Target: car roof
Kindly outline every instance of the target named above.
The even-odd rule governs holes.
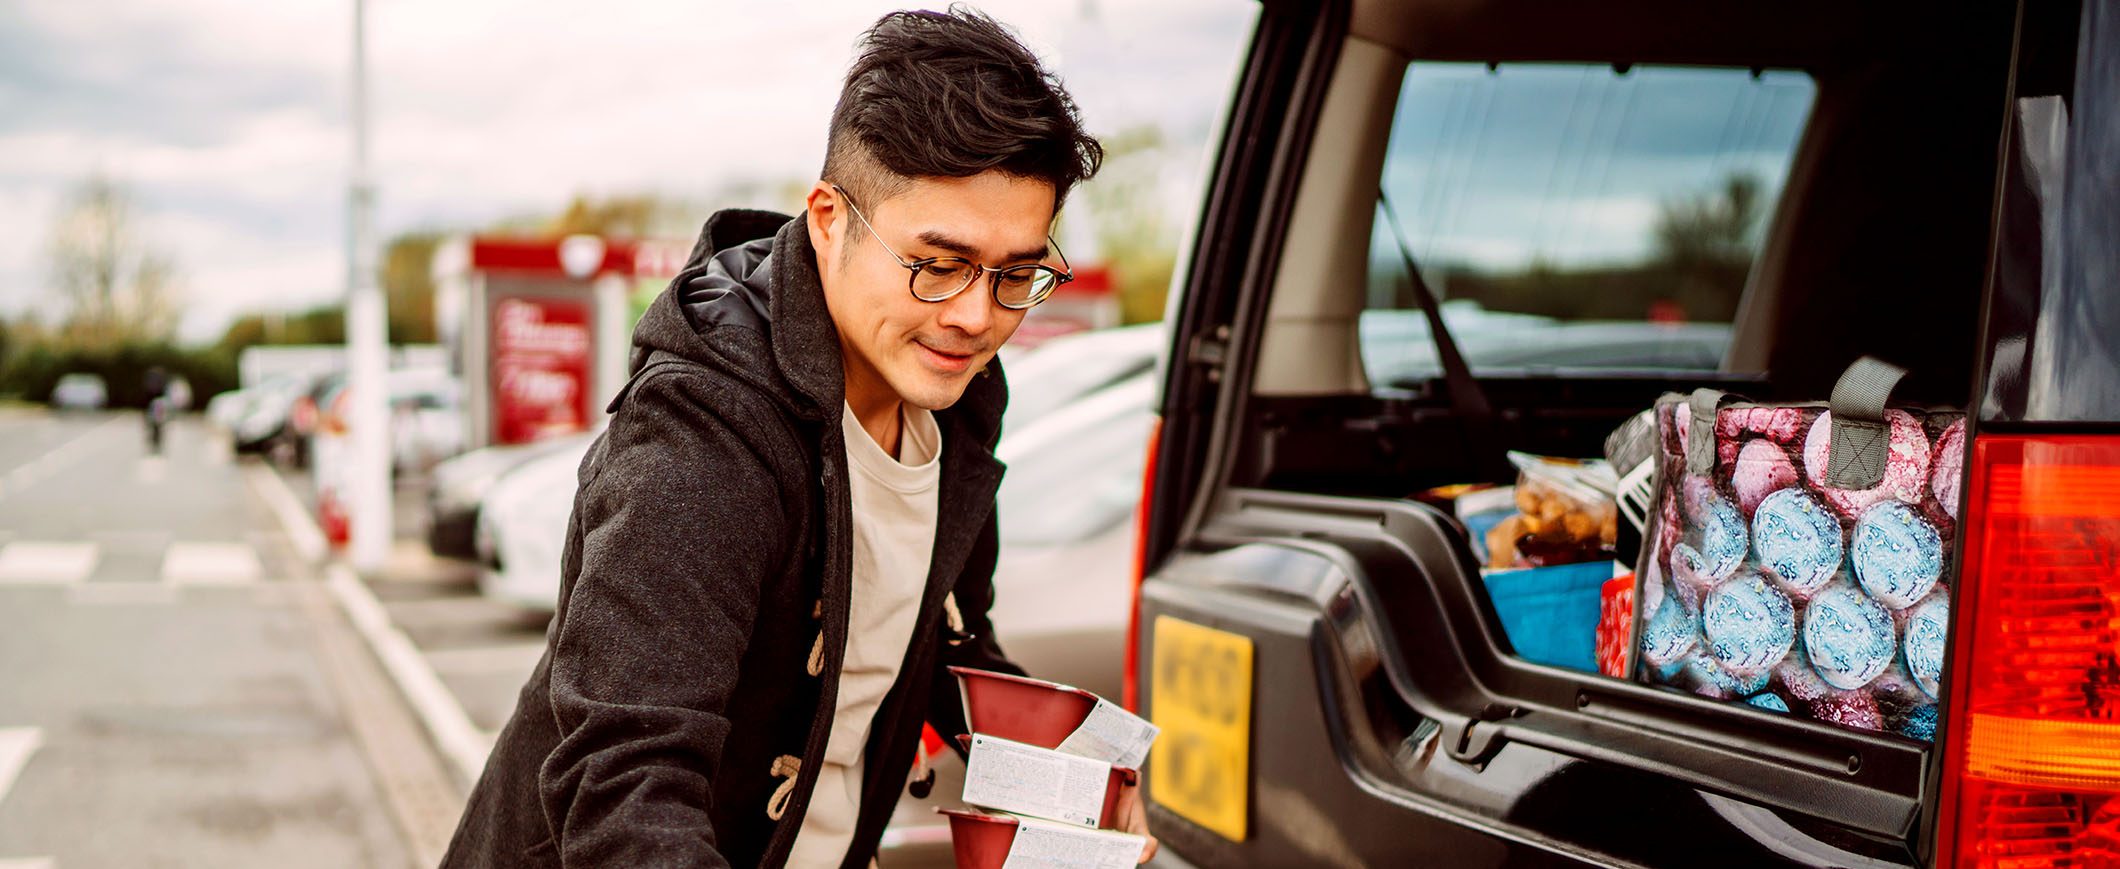
[[[1132,416],[1152,416],[1156,409],[1154,403],[1161,383],[1152,372],[1143,372],[1096,391],[1025,426],[1021,430],[1004,435],[996,451],[997,458],[1007,463],[1027,460],[1052,443],[1081,436],[1085,431],[1110,425]]]
[[[1071,333],[1053,338],[1028,351],[1009,367],[1014,371],[1026,372],[1047,366],[1071,364],[1077,360],[1100,357],[1131,357],[1152,358],[1163,348],[1169,334],[1163,323],[1156,322]]]
[[[1090,392],[1100,389],[1153,367],[1168,340],[1168,332],[1161,322],[1069,334],[1041,345],[1005,366],[1011,398],[1003,431],[1032,424]]]

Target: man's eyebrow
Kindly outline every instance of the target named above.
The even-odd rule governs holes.
[[[952,238],[939,231],[928,230],[919,234],[918,241],[927,246],[944,250],[961,257],[974,258],[979,252],[973,246]],[[1002,262],[1006,263],[1036,262],[1043,260],[1050,252],[1050,244],[1042,244],[1038,247],[1009,254]]]

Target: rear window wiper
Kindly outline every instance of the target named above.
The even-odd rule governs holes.
[[[1415,296],[1425,316],[1441,367],[1453,412],[1461,421],[1467,455],[1495,482],[1506,482],[1514,479],[1516,472],[1506,459],[1505,446],[1494,438],[1494,412],[1482,388],[1474,378],[1456,342],[1444,322],[1438,298],[1426,282],[1414,259],[1397,214],[1384,190],[1379,187],[1378,200],[1403,262]]]

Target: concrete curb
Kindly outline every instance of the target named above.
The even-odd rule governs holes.
[[[254,488],[272,509],[300,558],[313,566],[323,563],[330,555],[327,539],[295,495],[275,470],[259,464],[250,464],[244,469]]]
[[[255,465],[250,467],[257,490],[275,512],[298,553],[306,562],[323,565],[327,590],[413,710],[464,789],[477,782],[492,746],[490,738],[481,733],[407,635],[392,623],[386,610],[354,570],[342,561],[332,560],[328,542],[318,526],[275,470]]]
[[[328,590],[390,675],[465,788],[478,780],[492,746],[403,631],[397,628],[364,582],[344,563],[334,562],[326,567]]]

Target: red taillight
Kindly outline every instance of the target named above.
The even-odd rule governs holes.
[[[1954,642],[1938,865],[1958,867],[2120,867],[2120,713],[2120,436],[1996,435],[1978,437],[1973,449],[1953,635]]]
[[[1133,580],[1124,658],[1124,671],[1122,679],[1122,704],[1129,711],[1139,712],[1138,660],[1141,588],[1146,573],[1147,545],[1150,509],[1157,469],[1157,456],[1163,420],[1159,417],[1152,424],[1146,447],[1147,457],[1145,462],[1142,489],[1136,515],[1136,535],[1133,564]]]

